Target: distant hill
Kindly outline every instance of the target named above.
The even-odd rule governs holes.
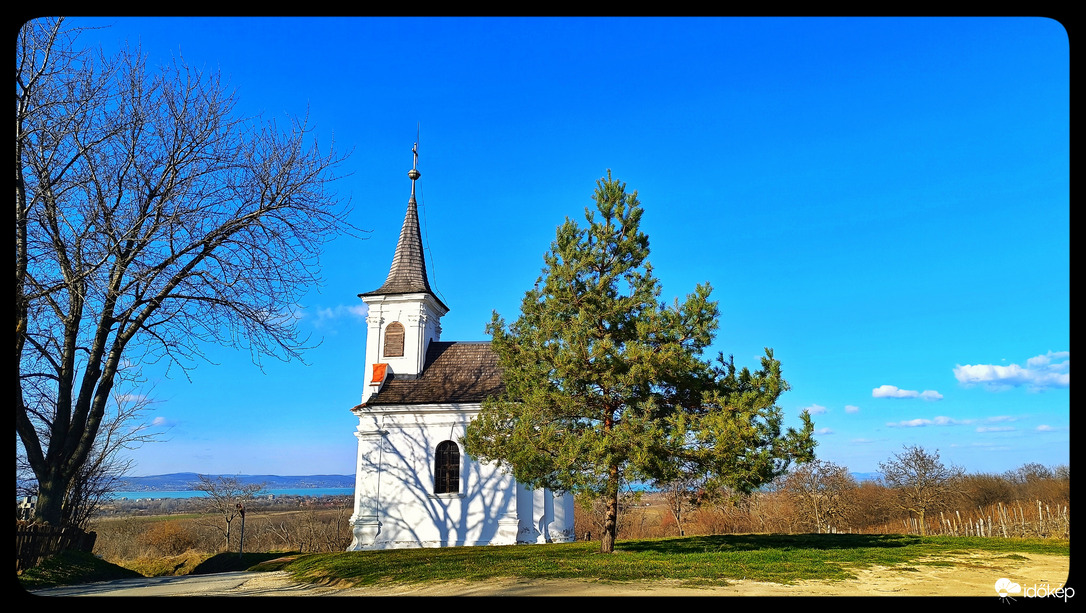
[[[266,489],[327,488],[354,487],[355,475],[316,475],[294,476],[266,475],[204,475],[213,478],[221,477],[237,477],[242,484],[263,483]],[[192,484],[199,481],[198,474],[189,472],[137,477],[124,477],[117,482],[116,491],[192,491]]]
[[[326,487],[354,487],[354,475],[309,475],[293,476],[271,475],[205,475],[212,477],[236,477],[244,484],[264,484],[265,489],[292,489]],[[153,475],[146,477],[125,477],[118,481],[115,491],[190,491],[193,484],[200,480],[198,473],[172,473],[167,475]],[[858,481],[876,481],[883,477],[878,473],[850,473]],[[652,490],[646,484],[637,484],[633,489]]]
[[[355,475],[315,475],[293,476],[269,475],[206,475],[213,478],[222,476],[237,477],[243,484],[256,483],[264,483],[266,489],[338,488],[352,488],[355,484]],[[190,472],[136,477],[124,477],[116,484],[115,491],[139,492],[146,491],[191,491],[193,483],[198,482],[198,474]],[[877,472],[866,473],[852,472],[852,476],[858,481],[878,481],[882,476]],[[646,484],[639,484],[632,489],[651,490]]]

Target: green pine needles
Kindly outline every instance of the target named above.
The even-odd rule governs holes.
[[[469,427],[464,442],[467,452],[480,461],[502,463],[524,485],[603,496],[609,506],[601,551],[613,552],[620,486],[626,481],[649,480],[661,484],[683,479],[697,487],[749,491],[781,474],[790,463],[813,459],[813,424],[805,413],[801,430],[782,431],[781,411],[774,403],[788,385],[781,377],[780,364],[769,349],[759,371],[737,370],[730,359],[714,365],[703,358],[717,327],[718,309],[707,283],[699,285],[681,302],[661,303],[661,288],[648,261],[649,241],[639,226],[643,210],[636,193],[607,173],[595,190],[596,210],[586,209],[586,227],[567,219],[558,229],[540,278],[523,299],[520,317],[509,326],[497,312],[487,327],[503,373],[505,392],[501,397],[488,399]]]

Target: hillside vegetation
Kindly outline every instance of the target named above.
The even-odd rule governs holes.
[[[202,561],[218,553],[239,550],[240,524],[236,519],[229,544],[224,540],[222,517],[202,512],[201,499],[118,501],[106,507],[91,527],[98,535],[94,553],[109,562],[151,574],[186,574]],[[782,485],[744,497],[693,497],[664,492],[624,494],[619,523],[619,541],[668,537],[752,534],[800,534],[818,532],[812,513],[801,497]],[[1069,540],[1069,475],[1053,471],[1038,474],[1035,466],[1031,472],[1021,470],[1002,475],[969,474],[960,481],[956,500],[929,518],[929,534]],[[351,540],[349,521],[353,506],[350,495],[314,498],[294,497],[265,498],[249,502],[244,534],[245,552],[335,553],[345,551]],[[826,533],[904,535],[917,534],[915,518],[895,507],[893,489],[868,481],[845,488],[840,509]],[[589,500],[581,500],[576,509],[575,524],[578,537],[592,539],[604,519],[602,511]]]

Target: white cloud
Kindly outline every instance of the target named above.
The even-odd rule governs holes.
[[[144,405],[149,404],[153,401],[151,397],[140,393],[122,393],[115,396],[115,401],[119,404],[127,406],[138,405]]]
[[[1051,432],[1056,431],[1056,428],[1045,424],[1043,424],[1036,427],[1036,431],[1043,432]]]
[[[975,431],[979,433],[1000,432],[1014,431],[1018,429],[1010,426],[982,426],[975,429]]]
[[[1047,354],[1033,357],[1027,360],[1027,368],[1036,369],[1046,368],[1050,366],[1057,366],[1055,367],[1065,366],[1069,373],[1069,351],[1054,352],[1050,351]],[[1058,364],[1052,365],[1052,360],[1063,360]]]
[[[334,307],[330,307],[320,308],[315,310],[316,319],[318,324],[348,317],[364,319],[368,312],[368,307],[363,303],[358,305],[338,305]]]
[[[813,404],[804,408],[803,411],[807,411],[809,414],[814,415],[824,414],[827,411],[826,407],[817,404]]]
[[[973,420],[958,420],[945,416],[937,416],[932,419],[920,418],[908,420],[904,420],[899,422],[888,422],[886,426],[893,427],[915,427],[938,426],[963,425],[969,424]]]
[[[822,428],[817,430],[816,431],[817,434],[832,434],[835,432],[829,428]]]
[[[151,419],[150,425],[152,428],[159,429],[164,428],[169,429],[178,425],[177,420],[170,418],[159,416]]]
[[[973,419],[958,419],[947,416],[937,416],[931,419],[921,418],[886,423],[890,427],[914,427],[937,426],[966,426],[976,424],[987,424],[1000,423],[1018,420],[1011,416],[998,416],[988,417],[981,420]],[[991,432],[1017,430],[1017,428],[1006,426],[978,426],[976,432]]]
[[[856,413],[860,411],[860,407],[852,405],[845,405],[844,409],[846,413]]]
[[[919,418],[917,419],[907,420],[895,423],[891,422],[887,423],[887,426],[892,427],[923,427],[935,424],[932,420]]]
[[[922,393],[914,390],[904,390],[892,385],[882,385],[872,390],[872,397],[879,398],[920,398],[927,401],[937,401],[942,399],[943,395],[933,390],[924,390]]]
[[[883,385],[872,390],[872,396],[877,398],[881,397],[896,398],[904,398],[911,397],[909,391],[905,390],[901,390],[895,386],[889,385]],[[916,392],[911,392],[912,394],[916,394]]]
[[[1069,387],[1069,351],[1051,352],[1027,359],[1025,368],[1015,363],[1005,366],[989,364],[975,364],[957,365],[953,370],[956,379],[962,384],[968,386],[980,384],[991,390],[1004,390],[1013,387],[1026,386],[1035,392],[1052,387],[1062,388]]]

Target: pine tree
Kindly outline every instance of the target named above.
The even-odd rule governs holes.
[[[639,226],[643,210],[635,191],[631,193],[609,174],[597,182],[594,211],[586,208],[585,228],[568,219],[558,228],[541,276],[523,298],[520,317],[509,326],[497,312],[487,327],[503,373],[505,392],[501,397],[488,399],[469,427],[464,442],[468,453],[483,462],[495,461],[510,468],[516,479],[525,485],[602,496],[607,502],[607,518],[600,551],[612,552],[617,530],[619,488],[631,480],[665,481],[676,477],[679,466],[704,473],[730,468],[712,455],[713,438],[735,422],[729,415],[752,415],[751,411],[716,411],[734,391],[753,407],[752,394],[743,395],[735,372],[712,367],[701,354],[711,344],[719,313],[708,284],[699,285],[684,300],[670,305],[660,302],[661,287],[648,260],[650,242]],[[735,460],[732,464],[747,470],[744,483],[773,472],[763,461],[752,467]],[[748,423],[744,434],[779,438],[779,409],[776,421],[754,432]],[[785,388],[776,362],[776,394]],[[743,370],[750,388],[750,373]]]

